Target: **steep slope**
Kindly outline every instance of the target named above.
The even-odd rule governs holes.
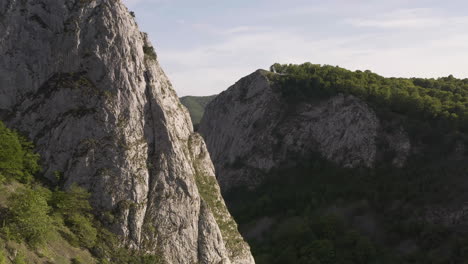
[[[8,125],[26,133],[35,143],[43,158],[45,177],[58,184],[68,186],[76,183],[90,191],[92,204],[104,221],[104,213],[113,215],[111,226],[114,232],[122,236],[124,245],[141,251],[162,255],[168,263],[254,263],[248,247],[237,232],[235,222],[229,221],[226,227],[220,228],[230,216],[226,209],[213,208],[200,195],[200,188],[196,183],[198,157],[190,154],[189,148],[204,149],[203,140],[194,141],[189,147],[190,138],[195,137],[188,113],[180,103],[167,78],[157,61],[156,55],[146,35],[140,32],[134,19],[121,1],[101,0],[51,0],[25,1],[10,0],[0,2],[0,55],[0,114]],[[209,156],[205,156],[202,169],[211,172]],[[221,202],[221,196],[216,192],[211,195]],[[216,183],[210,180],[211,188],[216,190]]]
[[[265,172],[283,165],[299,162],[313,152],[320,152],[325,157],[345,167],[372,167],[379,156],[377,145],[377,137],[383,139],[390,149],[396,152],[394,163],[404,163],[409,150],[410,143],[405,131],[398,131],[385,136],[375,112],[361,100],[351,95],[339,94],[324,100],[292,104],[277,90],[269,77],[272,73],[260,70],[242,79],[220,95],[206,108],[205,115],[200,126],[200,131],[204,136],[218,173],[218,178],[223,191],[238,186],[254,186],[262,180]]]
[[[185,96],[180,98],[181,103],[187,108],[190,114],[193,123],[196,128],[199,124],[203,116],[206,105],[212,101],[217,95],[213,95],[211,96]]]
[[[46,188],[34,177],[40,169],[38,162],[40,158],[33,150],[31,143],[13,131],[9,129],[0,120],[0,220],[2,224],[0,228],[0,263],[71,263],[75,261],[90,263],[99,263],[95,256],[91,255],[89,249],[98,244],[97,237],[97,230],[93,226],[93,218],[89,213],[90,206],[86,199],[86,192],[77,187],[73,187],[74,194],[56,189],[50,190]],[[114,252],[106,251],[106,256],[113,255]],[[123,259],[117,263],[127,263]],[[129,251],[127,260],[132,257]],[[74,202],[65,204],[65,200]],[[73,221],[69,221],[73,214]],[[61,205],[58,210],[57,204]]]
[[[67,234],[71,238],[73,233],[66,227],[62,224],[53,223],[54,225],[47,235],[46,241],[39,247],[32,247],[23,241],[19,241],[11,238],[5,239],[4,229],[0,229],[0,263],[17,263],[15,262],[1,262],[3,261],[23,258],[26,263],[72,263],[73,259],[82,261],[89,264],[100,263],[87,249],[81,248],[75,244],[64,238]],[[27,189],[26,185],[17,182],[5,183],[0,180],[0,212],[0,218],[4,224],[5,209],[8,209],[8,198],[21,190]],[[10,237],[15,232],[10,231]],[[5,224],[1,227],[4,228]]]
[[[457,80],[453,76],[437,79],[416,79],[384,78],[368,71],[351,72],[337,67],[306,64],[302,65],[274,65],[271,72],[260,70],[242,79],[222,93],[207,106],[199,130],[205,140],[215,166],[218,179],[228,206],[239,223],[241,231],[251,245],[257,263],[335,263],[339,264],[404,263],[461,263],[467,256],[462,249],[468,245],[465,238],[468,233],[466,208],[468,185],[466,180],[468,131],[466,124],[468,100],[468,80]]]

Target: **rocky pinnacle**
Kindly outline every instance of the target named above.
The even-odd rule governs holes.
[[[193,132],[189,115],[178,99],[168,79],[159,65],[156,54],[146,34],[140,32],[134,18],[119,0],[1,0],[0,5],[0,116],[10,126],[29,135],[36,145],[43,158],[42,162],[45,176],[54,182],[66,186],[77,184],[89,190],[92,195],[91,201],[98,215],[113,231],[121,236],[124,245],[143,252],[159,254],[169,263],[254,263],[250,250],[238,232],[236,224],[227,210],[215,179],[214,169],[202,138]]]

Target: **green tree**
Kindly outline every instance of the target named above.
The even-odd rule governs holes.
[[[52,196],[51,204],[55,211],[60,213],[65,216],[69,216],[75,213],[89,215],[92,209],[89,203],[89,199],[90,195],[86,190],[74,184],[66,191],[55,191]]]
[[[97,232],[96,228],[94,228],[92,223],[89,217],[77,213],[73,213],[66,220],[66,224],[70,227],[71,231],[75,234],[79,241],[82,246],[89,248],[93,247],[96,242],[97,236]]]
[[[41,170],[41,168],[39,164],[40,156],[39,154],[34,152],[34,144],[27,139],[26,137],[20,136],[18,137],[21,144],[23,152],[23,173],[22,178],[23,182],[30,182],[33,178],[34,174],[35,174]]]
[[[27,188],[22,189],[10,196],[8,200],[9,215],[7,223],[7,227],[15,239],[16,238],[25,241],[31,245],[34,246],[41,244],[46,240],[50,230],[53,228],[51,220],[48,214],[50,211],[50,207],[48,206],[46,197],[44,197],[44,189],[37,186],[35,190]]]
[[[295,104],[304,101],[335,95],[339,93],[350,94],[361,98],[378,110],[403,114],[408,114],[413,118],[429,121],[442,121],[447,120],[453,124],[448,127],[459,127],[468,132],[467,118],[468,92],[468,79],[460,80],[452,76],[436,79],[425,79],[415,78],[411,79],[399,78],[385,78],[369,71],[357,71],[353,72],[342,68],[326,65],[315,65],[307,62],[301,65],[283,64],[276,63],[270,67],[271,71],[279,74],[270,76],[286,100]]]
[[[9,176],[18,177],[16,176],[22,175],[23,165],[23,151],[17,134],[9,129],[0,121],[0,174],[8,177]]]
[[[330,264],[335,263],[335,250],[333,242],[329,240],[317,240],[312,242],[311,247],[312,245],[312,250],[314,254],[319,261],[324,264]]]
[[[13,264],[29,264],[26,261],[26,259],[24,253],[20,252],[15,256],[15,257],[13,261]]]
[[[97,231],[93,224],[93,217],[91,214],[92,207],[90,205],[88,200],[90,195],[87,191],[81,188],[76,185],[72,185],[68,191],[55,191],[52,195],[51,204],[55,211],[63,215],[66,224],[75,235],[82,246],[90,248],[95,244],[97,237]]]
[[[3,251],[4,250],[0,250],[0,264],[6,264],[6,257]]]
[[[16,179],[24,183],[30,182],[35,174],[41,169],[38,163],[39,159],[39,155],[33,152],[33,144],[26,139],[15,132],[9,129],[0,120],[0,175],[3,175],[2,178],[10,178]]]

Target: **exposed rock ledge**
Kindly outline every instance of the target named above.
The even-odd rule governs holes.
[[[380,121],[374,111],[363,101],[353,96],[340,94],[325,100],[320,100],[294,105],[289,104],[275,88],[269,77],[272,73],[260,70],[244,78],[216,97],[207,107],[200,126],[200,132],[204,137],[216,168],[219,181],[223,192],[237,186],[254,186],[260,182],[266,172],[281,165],[292,165],[314,152],[318,152],[324,157],[344,167],[372,167],[379,155],[377,140],[382,139],[386,141],[391,149],[397,153],[394,164],[402,167],[410,150],[409,138],[404,131],[383,136]]]

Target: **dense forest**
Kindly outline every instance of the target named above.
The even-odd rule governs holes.
[[[459,142],[467,143],[468,115],[468,79],[460,80],[451,76],[437,79],[403,78],[386,78],[368,71],[351,71],[337,67],[316,65],[308,63],[300,65],[272,65],[268,77],[277,91],[292,108],[300,104],[323,100],[339,93],[354,95],[362,99],[373,109],[384,124],[400,124],[407,131],[414,146],[421,150],[416,154],[412,154],[403,168],[396,168],[384,160],[373,168],[342,168],[313,152],[307,157],[301,157],[299,165],[281,167],[265,173],[265,181],[255,190],[240,188],[228,192],[225,198],[244,235],[250,244],[257,263],[344,264],[438,263],[443,264],[468,263],[468,230],[465,225],[458,223],[444,223],[433,219],[427,214],[438,208],[462,207],[467,198],[466,175],[468,166],[464,160],[451,155]]]
[[[450,125],[452,130],[453,127],[468,131],[468,79],[458,79],[451,76],[435,79],[409,78],[385,78],[369,71],[352,71],[339,67],[307,63],[299,65],[290,64],[286,65],[277,63],[270,67],[271,72],[279,73],[271,76],[280,85],[282,94],[292,101],[309,100],[313,98],[327,97],[338,93],[351,94],[364,100],[379,110],[384,109],[410,117],[415,117],[420,119],[437,121],[442,126]]]
[[[464,161],[443,162],[427,167],[417,161],[413,161],[403,169],[384,167],[373,169],[348,169],[340,168],[317,155],[300,165],[272,171],[266,181],[257,190],[237,189],[227,194],[226,199],[234,216],[251,246],[257,263],[341,264],[446,263],[464,263],[468,257],[468,242],[466,230],[460,227],[454,228],[439,223],[423,221],[427,206],[447,206],[449,201],[457,201],[466,194],[466,188],[461,185],[459,175],[465,175],[468,168]],[[249,234],[259,228],[266,228],[260,233]]]
[[[158,258],[153,256],[141,256],[124,248],[120,248],[120,243],[117,237],[104,227],[94,214],[88,201],[89,195],[84,189],[74,185],[66,189],[51,185],[47,180],[41,178],[40,156],[34,152],[32,143],[18,133],[9,129],[0,120],[0,264],[13,263],[17,264],[36,263],[126,263],[158,263]]]

